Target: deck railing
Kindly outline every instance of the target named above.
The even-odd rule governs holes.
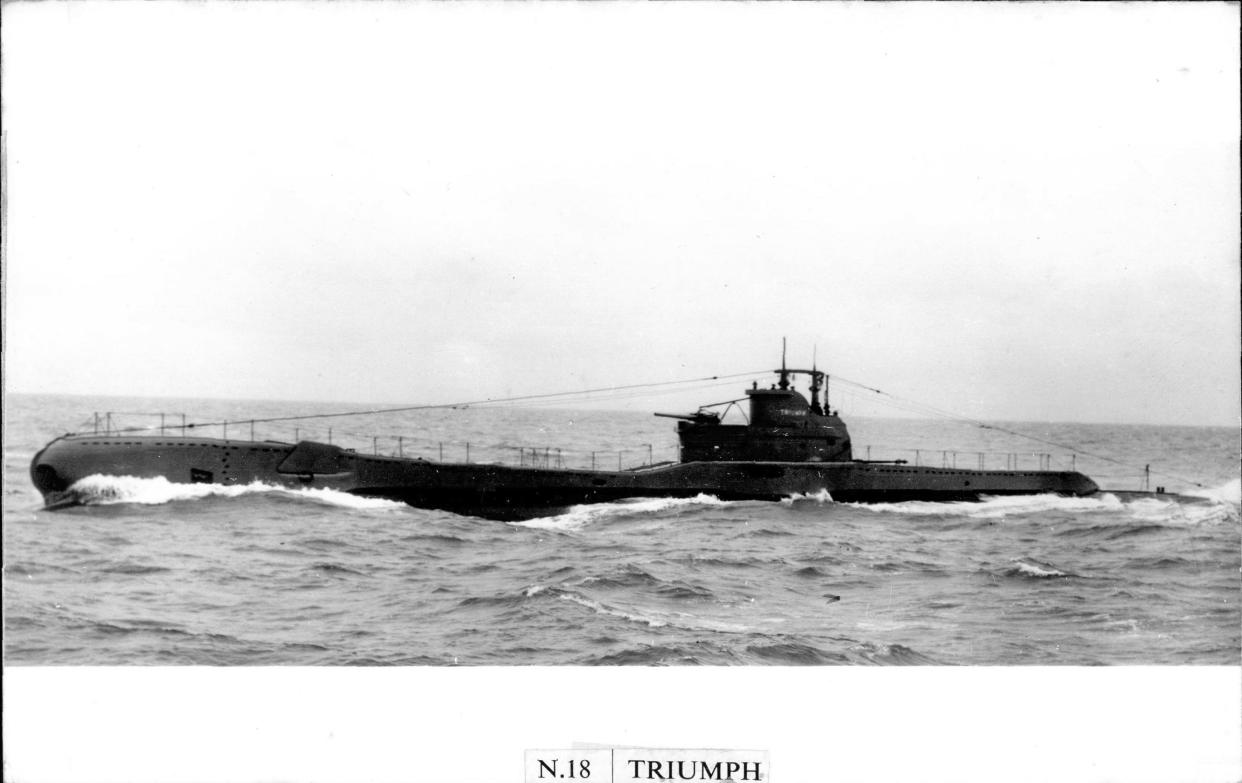
[[[632,444],[614,448],[588,450],[563,446],[490,443],[476,441],[437,439],[408,435],[379,435],[357,432],[337,427],[291,425],[287,422],[266,422],[260,419],[211,422],[207,424],[189,423],[184,413],[112,412],[95,413],[86,424],[90,433],[97,435],[183,436],[287,443],[292,444],[304,440],[314,440],[338,446],[357,453],[451,463],[481,463],[543,468],[610,470],[634,470],[675,461],[679,458],[679,447],[674,444]]]
[[[128,434],[194,436],[239,440],[260,440],[290,444],[309,439],[336,445],[358,453],[450,463],[480,463],[542,468],[605,470],[632,470],[679,461],[681,448],[675,443],[624,444],[608,448],[588,450],[564,446],[520,444],[441,439],[412,435],[378,435],[312,423],[268,422],[260,419],[211,422],[206,424],[188,422],[185,413],[96,412],[86,425],[96,435]],[[1022,471],[1079,470],[1077,455],[1027,451],[938,450],[878,445],[854,445],[854,459],[953,469]],[[1096,465],[1092,459],[1084,469],[1089,475],[1111,477],[1118,466]],[[1130,484],[1134,481],[1127,475],[1116,484]]]
[[[868,445],[854,448],[854,459],[887,462],[900,462],[917,466],[957,469],[1023,471],[1034,470],[1076,470],[1076,455],[1072,454],[1058,455],[1046,452],[1015,451],[943,450]]]

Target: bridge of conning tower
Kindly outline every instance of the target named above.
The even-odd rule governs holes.
[[[818,393],[826,388],[827,375],[815,369],[807,370],[782,368],[777,372],[780,381],[767,389],[760,389],[757,384],[745,391],[750,403],[749,423],[745,425],[724,425],[719,417],[698,415],[684,418],[678,425],[683,461],[771,461],[794,462],[817,461],[847,461],[852,459],[849,435],[843,421],[827,409],[827,394],[821,407]],[[790,384],[792,374],[805,374],[811,378],[809,401]]]
[[[828,414],[826,386],[827,375],[816,369],[787,369],[783,367],[775,372],[779,375],[779,382],[766,390],[758,389],[757,384],[745,392],[750,399],[751,423],[779,425],[803,421],[808,415],[823,416]],[[791,387],[790,374],[806,374],[812,379],[809,388],[811,395],[810,403]],[[818,397],[821,389],[825,390],[825,403],[822,408]]]

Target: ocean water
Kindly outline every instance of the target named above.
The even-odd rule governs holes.
[[[508,524],[320,490],[188,485],[121,477],[96,477],[83,486],[92,502],[69,510],[45,511],[27,473],[33,453],[59,433],[93,429],[96,412],[166,411],[164,426],[179,433],[181,411],[192,422],[349,410],[340,405],[8,395],[5,414],[4,551],[5,660],[8,665],[946,665],[1239,664],[1242,650],[1242,534],[1239,521],[1239,435],[1231,428],[999,423],[1087,453],[1073,456],[993,430],[951,422],[847,418],[858,457],[917,459],[925,464],[1076,467],[1110,490],[1139,490],[1150,464],[1149,485],[1196,496],[1182,500],[1107,494],[1087,498],[1009,497],[970,503],[840,504],[826,496],[789,498],[782,502],[723,502],[715,498],[647,499],[580,507],[546,518]],[[255,425],[255,437],[321,439],[363,450],[471,461],[517,461],[626,467],[675,456],[673,422],[645,414],[517,408],[470,408]],[[158,417],[113,413],[111,426],[159,425]],[[250,426],[233,424],[228,436],[249,438]]]

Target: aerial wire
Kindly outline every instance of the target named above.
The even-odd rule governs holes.
[[[427,404],[375,409],[289,416],[186,423],[185,428],[202,428],[234,424],[269,423],[355,416],[376,415],[434,409],[454,409],[478,406],[573,397],[591,394],[632,391],[642,389],[728,380],[764,374],[770,371],[763,370],[741,373],[652,383],[621,385],[574,391],[546,393],[435,404]],[[123,432],[150,431],[154,426],[121,428],[112,431]],[[177,423],[176,428],[183,426]]]
[[[593,394],[604,395],[583,401],[608,401],[642,397],[638,390],[729,380],[768,374],[770,369],[748,372],[651,383],[620,385],[573,391],[545,393],[434,404],[427,404],[363,410],[250,419],[238,419],[170,425],[174,428],[202,428],[240,424],[272,423],[388,414],[423,410],[456,409],[513,403],[532,405],[554,404]],[[936,416],[1030,440],[1135,470],[1140,466],[1074,446],[985,422],[924,403],[904,398],[865,384],[838,375],[833,377],[836,381],[883,397],[888,405],[911,412]],[[1160,471],[1149,472],[1185,482],[1201,488],[1205,485],[1184,477]],[[154,426],[114,429],[116,433],[153,430]],[[782,375],[786,366],[784,339],[782,349]],[[666,389],[659,394],[679,391]]]
[[[976,426],[980,428],[992,430],[1023,438],[1135,470],[1140,470],[1138,465],[1088,451],[1072,445],[1050,440],[1022,432],[957,414],[931,405],[899,397],[884,391],[837,375],[837,380],[870,392],[876,393],[896,402],[895,407],[915,412],[928,413]],[[1192,484],[1203,489],[1203,484],[1178,475],[1160,471],[1149,472]]]

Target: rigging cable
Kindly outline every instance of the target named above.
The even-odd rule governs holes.
[[[451,403],[429,404],[365,410],[264,418],[227,420],[170,425],[174,427],[199,428],[237,424],[269,423],[385,414],[436,409],[452,409],[509,403],[524,403],[536,405],[593,394],[608,394],[595,400],[623,399],[633,396],[635,390],[719,381],[769,374],[770,369],[742,373],[651,383],[622,385],[575,391],[525,395],[503,398],[494,398]],[[910,411],[938,416],[1023,438],[1136,470],[1136,465],[1069,445],[988,423],[916,401],[907,399],[838,375],[832,375],[835,381],[886,397],[893,406]],[[1204,488],[1204,484],[1176,475],[1161,471],[1150,471],[1149,466],[1146,471]],[[153,430],[154,426],[115,429],[115,433],[146,431]]]
[[[1093,453],[1077,447],[988,423],[948,411],[923,403],[903,398],[840,376],[834,376],[835,380],[884,396],[894,401],[900,407],[918,412],[930,413],[973,425],[985,429],[993,430],[1034,441],[1112,463],[1131,469],[1139,470],[1137,465],[1099,454]],[[1205,489],[1205,485],[1187,478],[1161,471],[1150,471],[1152,473],[1192,484]]]
[[[652,383],[623,385],[575,391],[525,395],[503,398],[491,398],[453,403],[429,404],[365,410],[264,418],[226,420],[210,422],[196,422],[184,424],[185,429],[240,424],[266,423],[385,414],[421,410],[462,408],[494,404],[563,398],[599,393],[625,391],[715,381],[722,381],[762,374],[769,371],[752,371],[750,372]],[[150,431],[154,426],[116,429],[112,432]],[[184,425],[177,424],[172,426],[178,428]]]

